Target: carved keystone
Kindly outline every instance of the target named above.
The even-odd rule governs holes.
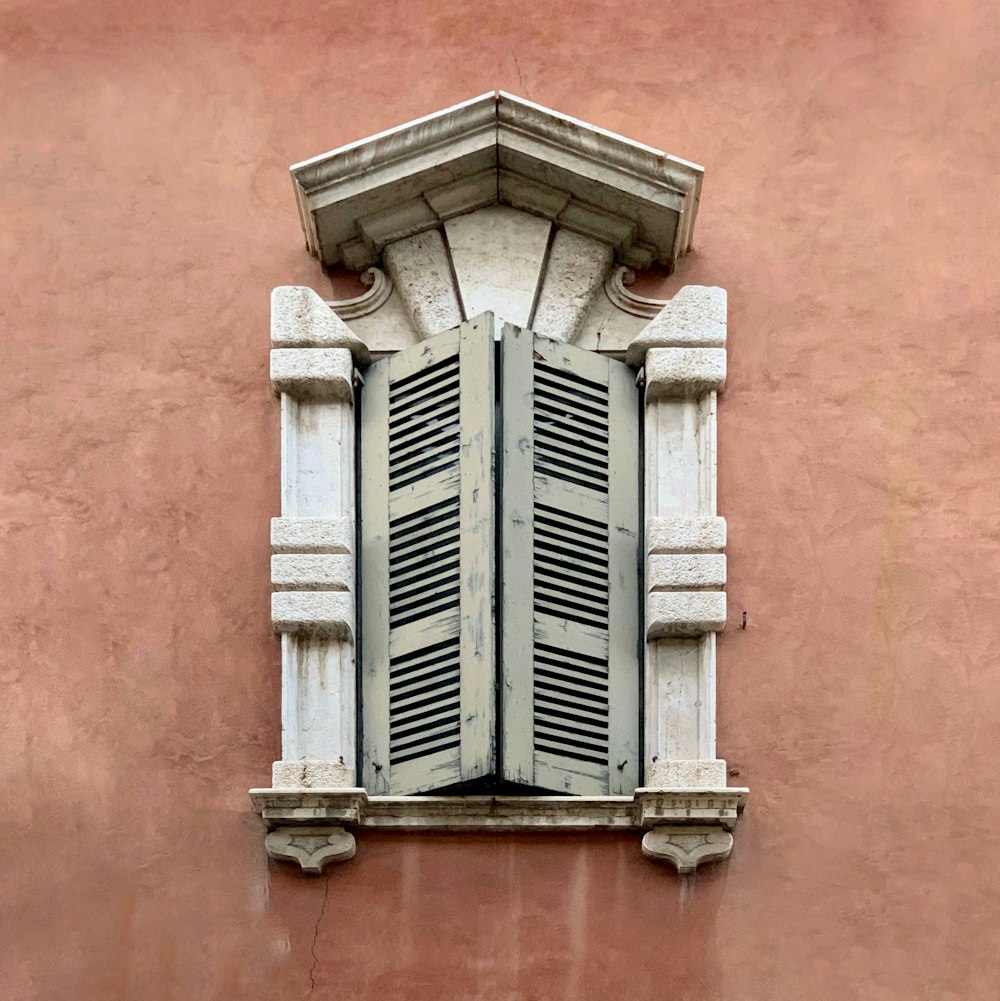
[[[642,839],[642,851],[647,857],[672,863],[679,874],[693,873],[701,863],[724,860],[729,857],[733,844],[733,835],[716,827],[673,827],[661,826],[648,831]]]
[[[277,860],[298,862],[304,872],[319,875],[327,863],[346,861],[354,857],[356,850],[355,837],[342,827],[281,827],[266,835],[265,846],[269,856]]]

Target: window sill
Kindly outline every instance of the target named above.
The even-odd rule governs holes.
[[[352,830],[493,831],[557,831],[569,832],[610,830],[644,832],[643,850],[648,856],[672,862],[680,872],[690,872],[700,863],[728,857],[732,844],[732,832],[746,803],[749,789],[736,787],[712,789],[638,788],[632,796],[585,797],[563,796],[407,796],[369,796],[363,788],[331,789],[275,788],[250,790],[251,799],[268,827],[267,848],[272,858],[298,862],[305,871],[319,873],[327,862],[348,859],[355,854]]]

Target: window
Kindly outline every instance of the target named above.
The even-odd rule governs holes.
[[[619,829],[643,832],[643,852],[685,870],[728,854],[747,789],[729,788],[715,741],[716,634],[726,622],[726,524],[716,510],[716,403],[726,375],[726,295],[722,289],[687,285],[666,303],[630,291],[631,267],[674,266],[690,247],[701,192],[702,168],[504,93],[490,94],[301,163],[291,168],[306,245],[326,266],[364,270],[368,293],[329,304],[307,287],[280,287],[272,293],[271,383],[282,400],[282,516],[272,521],[272,624],[281,637],[282,751],[269,787],[250,792],[269,829],[267,851],[311,871],[354,854],[353,830],[374,828],[509,830]],[[513,321],[495,342],[492,319],[466,319],[485,308]],[[355,431],[365,440],[356,469]]]
[[[361,604],[362,784],[371,792],[393,796],[444,789],[525,788],[591,796],[632,793],[639,780],[639,497],[639,409],[634,373],[623,363],[506,325],[495,342],[493,316],[486,314],[371,366],[361,396]]]

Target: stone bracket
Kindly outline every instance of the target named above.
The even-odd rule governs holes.
[[[680,875],[692,874],[700,864],[724,860],[730,856],[734,840],[731,832],[714,827],[681,827],[664,825],[656,827],[644,835],[642,842],[642,853],[648,857],[673,864]]]
[[[749,792],[742,788],[640,788],[631,796],[582,797],[568,796],[369,796],[364,788],[275,788],[250,790],[251,799],[270,830],[266,844],[271,858],[297,861],[309,872],[320,872],[325,861],[351,858],[355,852],[352,836],[349,855],[343,835],[361,829],[432,831],[535,831],[566,832],[608,830],[724,834],[730,839]],[[682,771],[696,778],[700,771],[716,779],[725,762],[694,763]],[[342,855],[318,839],[337,836]],[[668,857],[648,851],[644,840],[644,852],[654,857]],[[715,846],[723,843],[714,838],[710,843]],[[313,857],[318,851],[323,861]]]
[[[356,850],[355,836],[341,827],[282,827],[270,832],[265,839],[265,846],[269,857],[277,860],[297,862],[305,873],[320,875],[327,863],[346,861],[354,857]]]

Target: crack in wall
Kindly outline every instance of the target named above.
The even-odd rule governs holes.
[[[325,879],[325,884],[324,895],[321,910],[315,923],[313,939],[310,948],[313,961],[309,971],[310,986],[309,993],[311,994],[316,986],[315,975],[319,960],[316,950],[316,946],[321,924],[326,912],[329,892],[330,875],[328,874]]]

